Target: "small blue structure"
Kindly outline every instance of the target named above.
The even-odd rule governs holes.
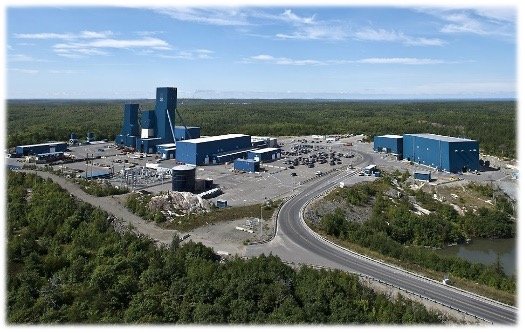
[[[281,149],[279,148],[264,148],[262,149],[254,150],[248,152],[248,159],[251,159],[262,162],[266,162],[273,161],[281,157]]]
[[[177,143],[176,160],[187,164],[198,165],[216,164],[234,161],[237,158],[245,157],[247,152],[252,149],[250,136],[242,134],[228,134],[226,135],[215,136],[179,141]]]
[[[242,171],[247,172],[253,172],[251,173],[258,172],[260,169],[260,162],[252,159],[236,159],[234,162],[234,170]]]
[[[157,145],[157,151],[161,156],[162,159],[174,159],[176,155],[176,144],[172,143],[167,143],[169,144],[165,144]]]
[[[427,171],[415,171],[414,174],[414,179],[419,180],[426,181],[430,181],[431,179],[431,173]]]
[[[390,154],[403,155],[403,137],[399,135],[384,135],[380,136],[374,136],[374,145],[373,149],[377,152],[385,152]]]
[[[405,134],[403,137],[403,158],[409,161],[429,166],[437,169],[454,173],[479,170],[479,142],[471,139],[458,138],[431,134]]]
[[[176,141],[192,139],[200,138],[200,127],[193,127],[187,126],[189,127],[181,126],[176,126],[174,127],[175,131],[175,139]]]
[[[139,104],[124,104],[124,117],[123,126],[121,132],[117,136],[115,141],[117,145],[123,145],[129,147],[135,148],[136,144],[136,140],[140,135],[140,128],[138,122],[138,116]]]
[[[19,156],[35,155],[42,154],[60,152],[64,152],[67,148],[67,144],[64,142],[51,142],[47,143],[28,145],[21,145],[16,147],[16,154]]]

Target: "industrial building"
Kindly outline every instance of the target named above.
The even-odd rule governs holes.
[[[200,129],[196,127],[190,127],[186,129],[184,126],[175,126],[175,120],[177,101],[177,88],[171,87],[162,87],[156,89],[156,97],[155,110],[142,111],[139,119],[139,104],[124,104],[124,119],[122,128],[120,133],[116,138],[115,143],[133,148],[140,152],[153,153],[157,152],[157,146],[168,143],[175,143],[178,135],[181,139],[192,138],[198,138],[200,135]]]
[[[226,135],[215,136],[179,141],[177,143],[176,156],[176,160],[187,164],[196,165],[219,164],[233,161],[237,158],[245,158],[248,151],[252,150],[250,135],[238,134],[228,134]]]
[[[234,170],[254,173],[255,172],[259,172],[260,168],[260,162],[252,159],[236,159],[234,162]]]
[[[403,137],[403,158],[409,161],[429,166],[437,169],[454,173],[479,170],[479,142],[474,140],[444,136],[432,134],[405,134]]]
[[[162,159],[168,159],[175,158],[176,150],[176,144],[174,143],[167,143],[169,144],[165,144],[157,145],[157,153],[159,153],[160,154]]]
[[[414,174],[414,179],[419,180],[426,181],[430,181],[431,179],[431,173],[428,171],[415,171]]]
[[[374,136],[374,144],[373,149],[377,152],[384,152],[395,155],[402,156],[403,154],[403,136],[397,135],[384,135],[380,136]]]
[[[248,152],[247,155],[248,159],[252,159],[256,161],[264,162],[268,162],[273,161],[281,157],[281,149],[279,148],[262,148],[264,149],[253,150]]]
[[[192,139],[200,138],[200,127],[188,126],[189,127],[181,126],[175,126],[174,129],[175,137],[176,141]]]
[[[67,144],[64,142],[51,142],[47,143],[28,145],[21,145],[16,147],[16,154],[19,156],[36,155],[41,154],[45,154],[59,152],[64,152],[67,148]]]
[[[252,146],[254,147],[258,147],[262,148],[267,147],[271,148],[278,147],[277,138],[272,137],[268,137],[252,136]]]

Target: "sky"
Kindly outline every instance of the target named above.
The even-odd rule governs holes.
[[[10,6],[6,8],[6,97],[10,99],[34,99],[38,98],[79,99],[101,98],[118,99],[153,98],[157,86],[176,86],[181,98],[305,98],[354,99],[517,98],[517,43],[516,39],[517,9],[513,6],[456,8],[446,7],[341,6],[223,7],[147,7],[127,7]]]

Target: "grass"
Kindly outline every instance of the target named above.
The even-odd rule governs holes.
[[[257,218],[261,216],[261,204],[254,204],[252,205],[242,206],[238,207],[216,208],[209,212],[200,214],[192,214],[181,217],[175,218],[161,224],[161,226],[167,229],[175,229],[182,232],[189,231],[202,226],[219,222],[238,220],[239,219],[252,217]],[[262,214],[263,219],[270,219],[275,211],[280,205],[280,201],[275,201],[268,205],[263,205]]]
[[[428,269],[415,264],[407,263],[397,259],[383,255],[379,253],[346,240],[342,240],[332,236],[330,236],[321,230],[311,225],[309,225],[313,230],[327,239],[339,245],[363,255],[391,264],[398,266],[407,270],[427,277],[439,281],[443,279],[444,273]],[[451,281],[453,286],[475,293],[509,305],[516,305],[516,295],[483,285],[474,282],[466,279],[451,276]]]

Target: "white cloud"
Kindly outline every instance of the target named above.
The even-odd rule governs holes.
[[[65,70],[59,69],[61,70],[49,70],[48,72],[51,74],[76,74],[83,73],[86,71],[80,70]]]
[[[249,25],[247,15],[242,11],[234,9],[205,9],[201,8],[197,9],[193,8],[180,8],[158,9],[154,11],[166,15],[176,20],[193,22],[210,25],[227,26],[240,26]]]
[[[315,15],[314,15],[310,17],[301,17],[294,13],[290,9],[286,9],[283,13],[279,15],[279,18],[287,22],[294,24],[314,24],[315,22]]]
[[[39,70],[33,69],[14,68],[9,68],[8,70],[14,72],[20,73],[23,74],[34,75],[39,73]]]
[[[213,59],[212,55],[214,52],[210,50],[204,49],[197,49],[195,50],[184,50],[180,51],[175,54],[168,55],[166,54],[159,54],[158,57],[166,59],[181,59],[186,60],[209,59]]]
[[[13,55],[8,55],[8,59],[7,57],[8,62],[32,62],[37,60],[28,55],[24,54],[11,54]]]
[[[79,33],[46,33],[48,32],[42,33],[37,33],[19,34],[21,33],[14,34],[14,37],[20,39],[31,39],[42,40],[55,39],[66,40],[83,39],[102,38],[106,38],[114,34],[110,31],[103,31],[99,32],[91,31],[82,31]]]
[[[456,62],[448,62],[440,59],[420,58],[366,58],[355,61],[358,63],[371,64],[388,64],[411,65],[430,65],[437,64],[452,63]]]
[[[354,33],[354,37],[359,40],[375,41],[396,42],[402,43],[406,45],[419,46],[442,46],[446,44],[444,40],[436,38],[415,37],[407,35],[402,32],[398,32],[393,30],[377,29],[369,28],[369,27],[360,30]]]
[[[517,12],[515,8],[509,7],[483,7],[477,9],[465,8],[453,9],[431,8],[419,9],[418,11],[431,15],[445,22],[445,24],[441,27],[440,32],[450,34],[474,34],[482,36],[492,36],[501,37],[512,40],[515,36]]]
[[[261,54],[254,56],[250,57],[243,60],[244,63],[248,63],[259,62],[274,64],[279,65],[292,65],[296,66],[311,65],[325,65],[326,63],[322,61],[315,60],[309,59],[302,59],[298,60],[284,57],[274,57],[270,55]]]
[[[275,37],[279,39],[311,40],[344,40],[348,35],[341,26],[305,26],[300,28],[294,32],[289,34],[281,33],[276,34]]]
[[[106,55],[109,53],[103,49],[124,49],[145,48],[149,48],[157,50],[167,50],[171,49],[170,45],[165,41],[157,38],[147,37],[139,39],[96,39],[91,41],[81,42],[60,43],[53,46],[55,53],[60,56],[72,58],[81,58],[85,56],[98,55]]]
[[[243,59],[242,63],[265,63],[279,65],[333,65],[356,64],[382,64],[405,65],[425,65],[448,64],[456,64],[461,62],[455,61],[448,61],[440,59],[422,58],[412,58],[408,57],[402,58],[398,58],[394,57],[390,58],[366,58],[354,60],[350,59],[336,59],[326,60],[304,59],[294,59],[283,57],[276,57],[266,54],[260,54]]]

